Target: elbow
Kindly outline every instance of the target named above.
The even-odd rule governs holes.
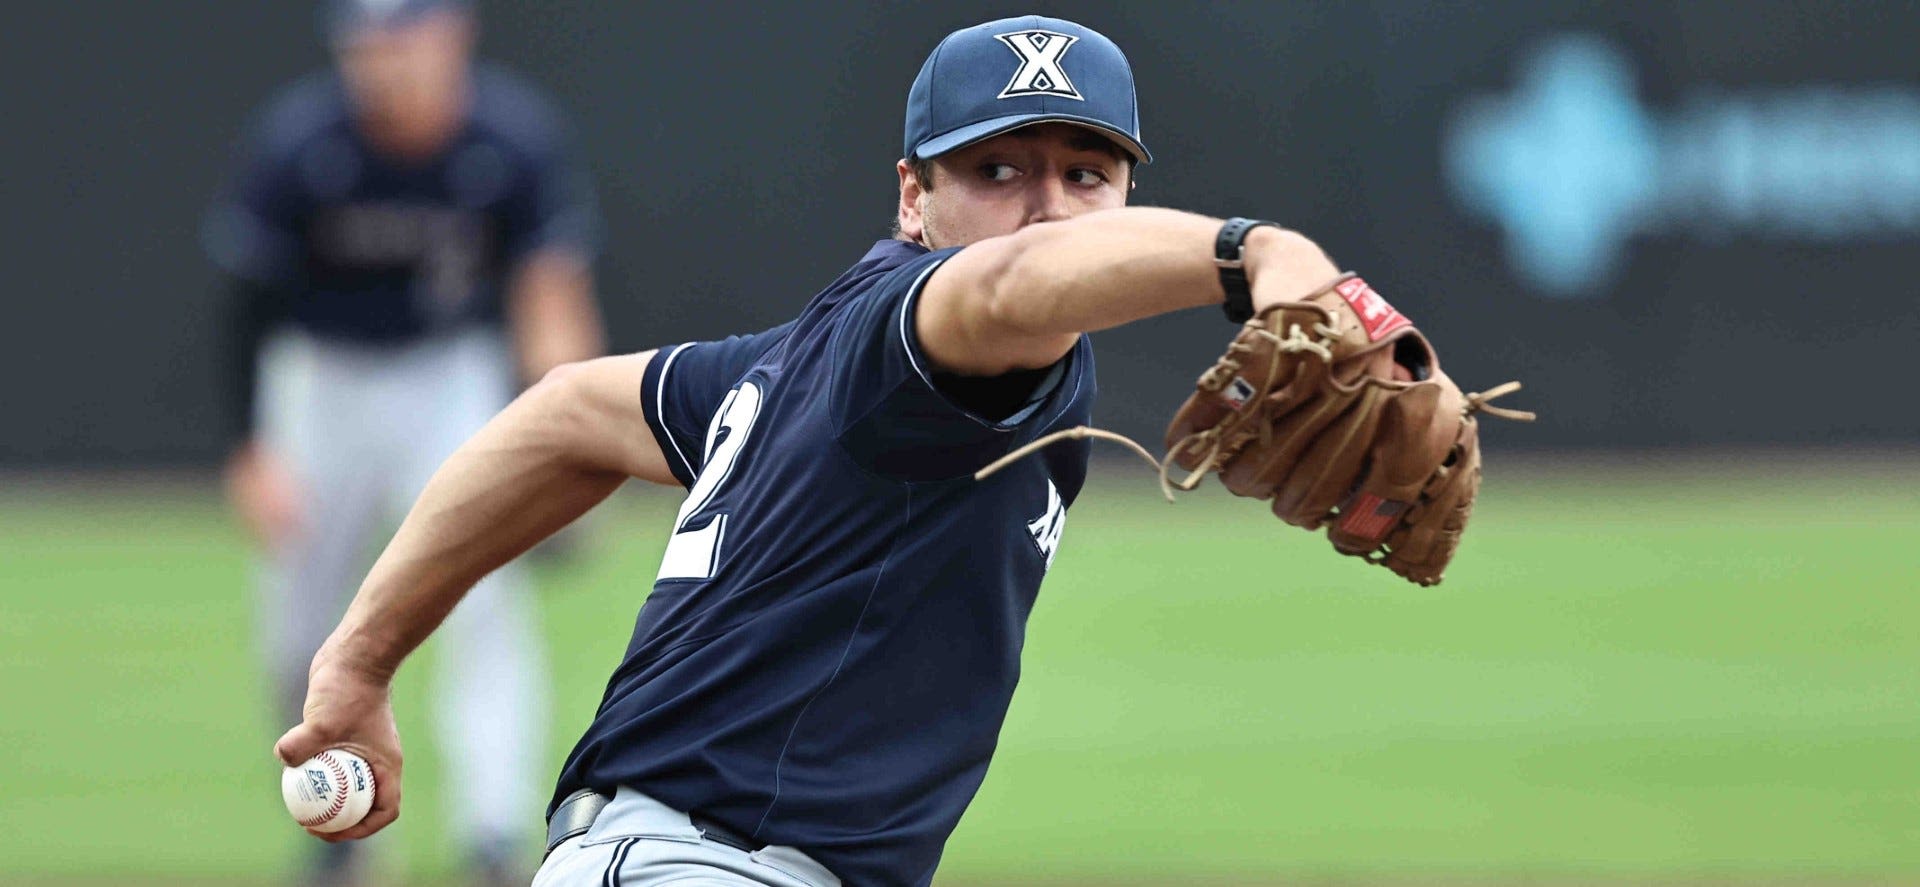
[[[539,390],[547,392],[566,387],[570,381],[576,380],[584,368],[587,361],[574,361],[555,365],[546,371],[530,390]]]
[[[550,467],[606,475],[616,474],[672,482],[641,414],[640,381],[653,352],[639,354],[612,356],[562,364],[550,370],[509,409],[515,415],[509,420],[520,433],[516,440],[533,460]]]
[[[591,394],[588,383],[588,360],[560,364],[549,370],[522,395],[522,399],[538,418],[537,422],[549,444],[563,449],[581,432],[592,425]]]

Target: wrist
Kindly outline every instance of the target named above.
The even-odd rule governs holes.
[[[1245,271],[1250,281],[1258,281],[1263,274],[1274,268],[1284,267],[1303,256],[1318,254],[1319,250],[1311,241],[1297,232],[1287,229],[1271,226],[1263,226],[1254,229],[1247,234],[1243,251]]]
[[[1215,235],[1213,246],[1213,257],[1223,295],[1222,309],[1226,318],[1232,323],[1242,323],[1252,320],[1256,313],[1253,306],[1251,280],[1248,268],[1249,246],[1256,233],[1277,228],[1277,222],[1241,217],[1234,217],[1223,222]]]
[[[229,465],[257,458],[260,450],[260,444],[258,438],[250,433],[232,437],[228,443],[226,460]]]
[[[397,668],[397,663],[389,662],[387,657],[380,654],[362,639],[357,639],[351,635],[336,635],[327,642],[316,655],[310,670],[311,677],[327,672],[336,673],[362,684],[383,687],[389,686]]]
[[[256,437],[249,436],[234,443],[230,448],[222,465],[222,479],[230,496],[238,495],[243,487],[260,485],[264,467],[263,449]]]
[[[1300,233],[1291,230],[1265,229],[1257,243],[1250,239],[1246,253],[1246,272],[1251,282],[1253,309],[1256,314],[1278,303],[1306,298],[1329,287],[1340,275],[1340,270],[1318,244]]]

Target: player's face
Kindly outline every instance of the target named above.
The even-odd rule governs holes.
[[[429,13],[417,19],[390,27],[369,28],[354,32],[336,44],[337,61],[347,88],[361,114],[376,121],[404,121],[417,118],[440,119],[457,112],[464,101],[472,41],[472,22],[466,14],[450,10]]]
[[[903,234],[933,249],[964,245],[1014,232],[1033,223],[1063,220],[1089,212],[1125,206],[1130,183],[1130,169],[1119,149],[1109,140],[1085,128],[1058,122],[1024,128],[944,154],[934,161],[934,187],[923,190],[902,162],[900,222]]]

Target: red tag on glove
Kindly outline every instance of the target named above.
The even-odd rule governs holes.
[[[1344,298],[1361,319],[1370,341],[1378,341],[1384,336],[1398,329],[1411,325],[1410,320],[1396,310],[1361,278],[1353,277],[1339,283],[1335,288],[1337,293]]]

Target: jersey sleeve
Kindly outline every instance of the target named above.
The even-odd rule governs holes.
[[[928,253],[900,266],[841,309],[832,344],[835,357],[832,407],[841,445],[856,462],[884,476],[911,481],[936,481],[965,475],[1034,438],[1074,399],[1091,396],[1091,352],[1086,337],[1044,374],[1031,374],[1030,390],[1008,412],[986,415],[969,406],[962,392],[943,387],[917,336],[914,319],[916,305],[927,280],[956,249]]]
[[[516,117],[510,130],[525,152],[519,192],[511,203],[504,231],[504,253],[508,260],[515,263],[543,249],[562,249],[589,260],[598,253],[601,226],[599,209],[590,177],[578,160],[571,134],[556,112],[527,91],[500,113]]]
[[[766,351],[783,339],[793,324],[789,323],[755,334],[714,341],[688,343],[659,349],[644,373],[641,396],[645,418],[677,481],[690,488],[705,460],[705,438],[708,427],[726,394]]]
[[[202,226],[203,244],[213,262],[225,273],[255,285],[284,286],[295,283],[303,268],[303,241],[301,237],[302,200],[292,143],[276,130],[272,114],[267,119],[255,124],[244,139],[233,174],[216,195]]]
[[[528,193],[524,196],[519,217],[509,226],[506,253],[511,261],[518,261],[543,249],[563,249],[585,258],[592,258],[598,251],[600,223],[598,207],[588,175],[572,159],[556,151],[535,161],[529,173]]]

